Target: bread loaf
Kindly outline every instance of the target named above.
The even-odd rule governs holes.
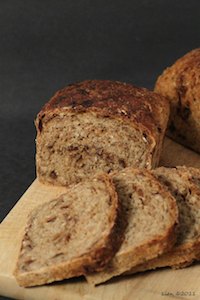
[[[64,195],[56,199],[39,206],[30,215],[25,231],[15,272],[16,279],[20,285],[25,287],[39,285],[63,279],[82,275],[89,271],[100,270],[108,263],[118,249],[122,241],[124,224],[122,220],[120,204],[111,179],[106,175],[99,175],[98,178],[70,187]]]
[[[168,187],[168,188],[176,200],[179,210],[179,227],[177,241],[174,247],[169,252],[164,254],[157,258],[135,267],[127,273],[130,274],[156,268],[169,266],[175,268],[181,268],[189,265],[196,259],[200,259],[200,170],[192,168],[181,167],[173,168],[166,168],[162,167],[155,170],[154,173],[161,183]]]
[[[175,200],[171,195],[158,181],[150,172],[146,170],[132,169],[128,168],[112,175],[113,181],[124,211],[124,218],[128,221],[128,225],[125,231],[125,238],[119,250],[110,262],[102,272],[90,274],[86,276],[88,282],[94,285],[102,283],[113,277],[121,274],[135,266],[156,257],[169,250],[174,245],[176,237],[176,231],[175,233],[178,217],[178,211]]]
[[[179,59],[170,67],[165,70],[158,78],[155,87],[155,91],[168,98],[169,99],[171,108],[170,117],[167,134],[176,141],[200,153],[200,47],[188,53]]]
[[[108,173],[114,170],[119,170],[129,166],[145,168],[150,169],[158,164],[169,113],[169,105],[167,100],[163,97],[143,88],[138,88],[132,85],[115,81],[101,80],[90,80],[70,85],[56,93],[50,101],[46,104],[38,115],[36,121],[37,134],[36,143],[36,158],[37,176],[41,182],[60,185],[67,185],[81,181],[90,177],[99,172],[103,171]]]

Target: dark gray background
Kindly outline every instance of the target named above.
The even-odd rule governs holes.
[[[19,0],[0,0],[0,7],[0,144],[0,221],[2,220],[31,183],[35,177],[35,168],[34,161],[35,147],[34,143],[35,135],[33,120],[42,106],[53,94],[57,90],[72,82],[87,79],[115,79],[134,83],[136,85],[152,88],[157,77],[165,67],[173,63],[176,59],[192,49],[200,46],[200,0],[173,0],[169,1],[157,0],[126,0],[98,0],[59,0],[55,1]]]

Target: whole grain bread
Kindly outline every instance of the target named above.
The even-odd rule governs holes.
[[[39,285],[76,276],[82,275],[89,271],[100,270],[108,263],[118,249],[123,239],[123,227],[120,204],[111,179],[106,175],[103,174],[92,180],[69,187],[65,194],[38,207],[32,212],[28,220],[20,251],[16,268],[14,273],[19,284],[25,287]]]
[[[102,272],[85,275],[88,282],[94,285],[102,283],[113,277],[121,274],[133,267],[155,257],[169,250],[174,245],[176,238],[176,229],[178,218],[178,211],[175,200],[171,195],[148,170],[132,169],[130,167],[112,175],[113,181],[124,211],[124,215],[128,222],[125,232],[125,238],[119,250],[110,262]]]
[[[165,69],[163,73],[158,78],[155,87],[155,91],[169,99],[170,103],[170,116],[167,134],[176,141],[200,153],[200,80],[200,47],[188,53],[179,59],[170,67]]]
[[[157,258],[135,267],[127,273],[129,274],[157,268],[169,266],[175,268],[182,268],[190,265],[195,260],[200,258],[200,169],[182,167],[168,168],[161,167],[153,171],[158,180],[167,187],[174,197],[176,199],[179,210],[179,227],[177,241],[174,247],[169,252],[164,254]]]
[[[169,103],[165,98],[153,92],[143,88],[138,88],[132,85],[116,81],[102,80],[90,80],[70,85],[56,93],[53,97],[42,109],[38,115],[35,123],[37,128],[36,149],[36,160],[37,176],[41,182],[62,185],[67,185],[81,181],[90,177],[99,172],[103,171],[108,173],[113,171],[122,169],[128,166],[146,168],[150,168],[154,167],[158,164],[164,136],[169,114]]]

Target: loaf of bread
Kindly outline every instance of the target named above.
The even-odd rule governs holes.
[[[144,170],[128,168],[112,175],[113,181],[115,185],[118,196],[121,201],[124,212],[124,217],[128,222],[125,232],[125,238],[119,250],[114,257],[102,272],[90,274],[86,276],[87,281],[94,285],[102,283],[113,277],[121,274],[135,266],[158,256],[172,248],[175,242],[176,236],[176,227],[178,219],[178,211],[175,200],[171,195],[148,170]]]
[[[170,117],[167,134],[176,141],[200,153],[200,47],[188,53],[176,61],[171,67],[167,68],[157,80],[155,87],[155,91],[168,98],[169,99],[171,108]]]
[[[25,287],[39,285],[76,276],[82,275],[89,271],[100,270],[108,263],[118,249],[122,241],[123,236],[124,224],[122,220],[120,204],[112,180],[105,174],[86,182],[78,184],[69,188],[66,193],[59,198],[46,203],[36,208],[30,215],[22,242],[21,248],[15,272],[16,279],[20,285]]]
[[[145,168],[149,169],[158,165],[164,135],[168,121],[169,111],[169,102],[162,96],[143,88],[138,88],[130,84],[115,81],[101,80],[90,80],[70,85],[56,93],[53,97],[42,109],[38,115],[36,121],[37,134],[36,143],[36,160],[37,176],[41,182],[59,185],[67,185],[79,182],[103,171],[108,173],[114,170],[120,170],[128,166]]]
[[[174,247],[168,252],[155,259],[149,261],[133,268],[127,273],[132,274],[137,272],[169,266],[175,268],[179,268],[189,266],[195,259],[200,260],[200,170],[192,168],[181,167],[173,168],[167,168],[161,167],[152,172],[154,173],[161,183],[165,185],[176,199],[179,210],[179,227],[177,241]]]

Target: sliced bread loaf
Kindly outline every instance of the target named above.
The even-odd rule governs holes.
[[[41,182],[62,185],[68,185],[72,183],[76,183],[88,178],[99,172],[109,172],[122,169],[129,166],[145,168],[150,168],[154,167],[158,164],[164,136],[169,114],[169,103],[165,98],[153,92],[143,88],[138,88],[130,84],[120,82],[105,80],[89,80],[82,82],[70,85],[56,93],[54,97],[45,105],[38,115],[36,121],[37,134],[36,143],[36,158],[37,176]]]
[[[158,180],[168,188],[176,200],[179,210],[179,227],[177,241],[173,249],[157,258],[135,267],[127,273],[129,274],[162,267],[170,266],[174,268],[181,268],[189,265],[196,259],[200,259],[200,170],[192,168],[181,167],[169,168],[161,167],[153,171]]]
[[[158,181],[149,171],[136,169],[127,168],[122,171],[113,174],[112,176],[119,198],[121,201],[124,211],[124,215],[128,222],[125,232],[125,239],[115,256],[102,272],[98,273],[88,274],[86,278],[88,282],[95,285],[106,281],[113,277],[121,274],[135,266],[157,256],[170,249],[174,244],[176,236],[175,230],[178,218],[178,211],[175,200],[171,195]]]
[[[94,179],[71,187],[67,191],[67,193],[38,207],[31,213],[26,227],[16,268],[14,273],[19,284],[26,287],[30,286],[39,285],[84,274],[89,271],[100,270],[108,263],[118,249],[122,241],[122,222],[120,204],[111,179],[106,175],[101,175]]]

